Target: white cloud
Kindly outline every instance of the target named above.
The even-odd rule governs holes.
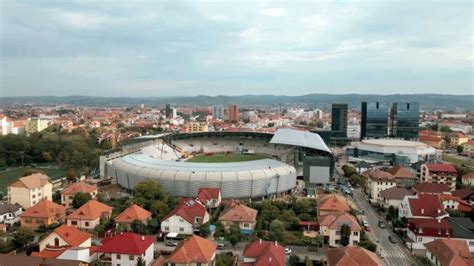
[[[62,11],[58,17],[59,21],[65,25],[73,28],[86,29],[91,29],[98,28],[104,26],[113,22],[114,20],[113,18],[105,15],[96,13],[76,12]]]
[[[259,12],[261,15],[273,17],[279,17],[284,16],[286,15],[286,11],[285,9],[277,8],[269,8],[267,9],[261,9]]]

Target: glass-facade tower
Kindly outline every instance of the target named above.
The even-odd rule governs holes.
[[[334,103],[336,104],[332,104],[332,113],[331,120],[332,118],[331,127],[331,131],[333,131],[344,132],[346,136],[347,135],[348,115],[348,104]]]
[[[391,113],[391,129],[390,136],[396,138],[401,138],[407,140],[414,140],[418,139],[419,123],[420,104],[417,102],[396,102],[392,104]]]
[[[376,102],[362,102],[361,111],[361,139],[385,138],[388,137],[388,127],[389,107],[388,103]]]

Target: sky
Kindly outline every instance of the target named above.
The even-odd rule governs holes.
[[[229,95],[259,94],[298,95],[313,93],[345,94],[350,93],[388,94],[409,93],[474,94],[473,56],[474,52],[473,17],[473,5],[471,1],[408,1],[286,1],[159,1],[20,1],[6,0],[0,2],[0,96],[35,96],[39,95],[62,96],[75,95],[141,97],[156,96]]]

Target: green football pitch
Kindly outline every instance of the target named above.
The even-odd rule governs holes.
[[[248,161],[264,159],[268,158],[267,156],[255,154],[215,154],[211,155],[198,155],[187,160],[187,162],[204,163],[218,163],[237,162]]]
[[[42,171],[52,180],[64,177],[67,170],[55,167],[48,168],[40,167],[35,168],[29,167],[24,167],[22,168],[17,168],[4,171],[0,171],[0,192],[4,193],[4,195],[6,194],[8,185],[16,180],[20,177],[22,177],[26,170],[40,170]]]

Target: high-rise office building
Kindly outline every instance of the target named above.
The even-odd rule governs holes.
[[[212,110],[212,114],[214,119],[223,119],[224,114],[223,107],[219,105],[214,105],[216,106],[213,106]]]
[[[336,103],[332,105],[332,116],[331,131],[347,132],[348,116],[348,104]]]
[[[240,113],[239,106],[235,105],[229,105],[228,108],[228,120],[231,122],[236,122],[240,121]]]
[[[165,110],[165,114],[166,118],[170,118],[172,114],[171,104],[170,106],[170,104],[166,104]]]
[[[402,138],[406,140],[413,140],[418,139],[419,123],[420,104],[417,102],[396,102],[392,104],[390,112],[390,136],[396,138]]]
[[[362,102],[361,109],[361,139],[379,138],[383,138],[388,137],[388,128],[389,106],[387,103],[375,102]]]

